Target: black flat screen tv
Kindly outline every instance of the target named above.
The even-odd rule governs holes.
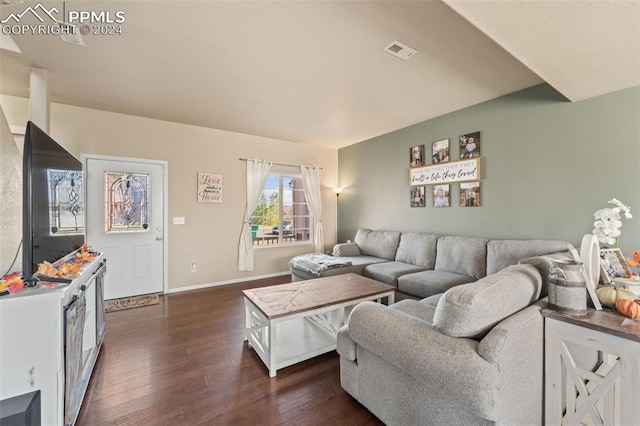
[[[24,143],[23,164],[23,254],[22,272],[25,281],[30,280],[37,268],[37,264],[43,261],[54,262],[83,246],[85,240],[84,229],[84,203],[82,163],[33,123],[29,121],[26,127]]]

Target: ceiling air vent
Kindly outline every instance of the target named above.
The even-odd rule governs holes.
[[[409,58],[417,53],[417,51],[404,44],[397,41],[394,41],[383,49],[384,51],[397,57],[401,59],[405,60]]]

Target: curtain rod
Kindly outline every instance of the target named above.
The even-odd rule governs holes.
[[[275,165],[289,167],[295,167],[297,168],[301,166],[299,165],[295,165],[280,163],[272,162],[273,165]],[[245,158],[239,158],[239,161],[245,161],[245,162],[249,159]],[[318,169],[323,170],[322,166]]]

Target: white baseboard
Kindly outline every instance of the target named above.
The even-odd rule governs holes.
[[[285,271],[287,272],[282,272],[263,275],[236,279],[230,280],[220,281],[209,283],[198,284],[194,285],[175,288],[169,288],[167,293],[175,293],[206,288],[219,286],[232,284],[263,279],[275,277],[279,276],[290,275],[290,271]]]

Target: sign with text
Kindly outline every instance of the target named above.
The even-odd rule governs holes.
[[[223,176],[219,174],[205,173],[198,173],[197,191],[198,203],[222,203],[223,185]]]
[[[475,181],[480,179],[480,158],[471,159],[435,164],[423,167],[413,168],[409,169],[409,182],[410,186],[414,186],[439,184],[468,181]]]

